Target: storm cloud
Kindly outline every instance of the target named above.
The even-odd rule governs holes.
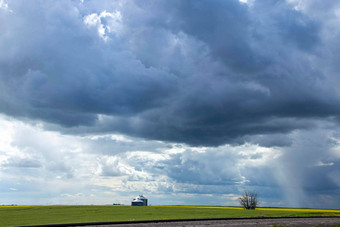
[[[214,146],[241,140],[244,136],[261,134],[284,133],[300,128],[311,127],[305,121],[311,119],[338,117],[340,99],[331,75],[325,73],[332,69],[329,65],[322,65],[326,54],[333,51],[331,43],[325,43],[322,34],[328,32],[324,23],[283,1],[254,1],[248,4],[237,1],[154,1],[136,2],[104,1],[94,8],[94,1],[59,1],[39,1],[23,5],[21,1],[13,1],[1,10],[0,70],[1,92],[0,108],[4,114],[40,120],[68,128],[82,126],[91,132],[116,132],[143,138],[185,143],[189,144]]]

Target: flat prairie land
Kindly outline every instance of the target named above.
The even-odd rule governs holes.
[[[158,220],[181,219],[227,218],[267,217],[293,217],[300,216],[304,217],[317,216],[335,216],[340,217],[340,210],[310,209],[269,208],[258,208],[255,210],[245,210],[239,207],[231,207],[193,206],[158,206],[136,207],[120,205],[119,206],[109,205],[63,205],[41,206],[31,206],[0,206],[0,226],[11,226],[34,225],[73,223],[98,222],[138,221],[141,220]]]

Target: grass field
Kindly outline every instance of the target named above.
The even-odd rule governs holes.
[[[120,206],[107,205],[103,206],[96,205],[70,206],[57,205],[53,206],[0,206],[0,226],[36,225],[48,224],[67,223],[96,222],[130,221],[133,220],[155,220],[178,219],[209,218],[236,217],[265,217],[302,216],[340,216],[340,210],[298,209],[276,208],[259,208],[255,210],[246,210],[236,207],[216,207],[194,206],[154,206],[142,207]]]

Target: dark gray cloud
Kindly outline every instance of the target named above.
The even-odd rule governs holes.
[[[339,95],[336,90],[338,69],[325,63],[324,59],[335,60],[336,54],[331,54],[335,44],[329,36],[328,23],[314,13],[309,15],[307,10],[295,10],[294,5],[283,1],[254,1],[249,5],[236,1],[215,1],[147,1],[142,4],[138,2],[104,1],[95,6],[93,1],[35,1],[29,4],[18,1],[9,1],[7,9],[1,9],[0,14],[2,34],[0,38],[0,111],[8,115],[40,120],[70,128],[67,132],[116,132],[149,139],[182,142],[194,145],[204,145],[213,146],[240,141],[249,136],[277,133],[283,134],[298,128],[312,127],[309,120],[340,116]],[[331,11],[333,6],[325,3],[324,9]],[[314,11],[312,7],[315,3],[305,4]],[[107,117],[103,123],[101,116]]]

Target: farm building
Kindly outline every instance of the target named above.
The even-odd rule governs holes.
[[[131,205],[132,206],[147,206],[148,202],[148,199],[142,195],[140,195],[138,196],[132,200]]]

